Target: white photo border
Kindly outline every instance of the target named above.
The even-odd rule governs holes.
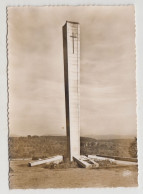
[[[0,3],[0,192],[5,194],[6,193],[13,193],[17,194],[22,193],[30,194],[56,193],[69,193],[92,192],[96,192],[100,194],[109,193],[111,194],[115,192],[118,194],[128,193],[132,194],[137,193],[143,193],[143,52],[143,21],[143,0],[71,0],[25,0],[1,0]],[[7,115],[8,109],[8,100],[7,69],[8,62],[7,57],[7,38],[6,40],[7,32],[7,7],[12,6],[44,6],[48,5],[53,6],[64,5],[86,5],[84,6],[93,5],[93,6],[100,5],[112,5],[116,6],[125,5],[134,5],[135,7],[136,34],[136,82],[137,90],[136,88],[137,94],[137,129],[138,151],[138,187],[130,188],[92,188],[86,189],[88,188],[76,189],[38,189],[16,190],[9,190],[8,173],[9,166],[8,153],[8,119]]]

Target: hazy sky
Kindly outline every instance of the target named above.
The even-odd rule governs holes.
[[[65,120],[64,83],[63,48],[62,27],[67,20],[78,22],[80,23],[81,39],[81,111],[81,136],[88,135],[107,135],[111,134],[122,135],[136,135],[136,100],[135,77],[135,35],[134,10],[134,6],[100,6],[58,7],[54,6],[46,7],[15,7],[8,8],[8,49],[9,71],[9,113],[10,135],[66,135]]]

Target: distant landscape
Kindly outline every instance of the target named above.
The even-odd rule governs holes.
[[[66,149],[67,145],[66,136],[32,136],[30,135],[26,137],[9,137],[9,155],[10,159],[22,158],[43,157],[47,157],[55,155],[65,155],[66,153]],[[121,138],[115,139],[103,138],[102,139],[96,138],[82,137],[80,138],[81,150],[81,154],[97,154],[114,156],[125,157],[133,157],[131,151],[132,151],[131,147],[136,150],[136,143],[134,146],[134,139],[132,138]]]

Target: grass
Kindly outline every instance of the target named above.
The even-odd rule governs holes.
[[[10,168],[9,172],[10,188],[13,189],[32,189],[57,188],[65,188],[100,187],[133,187],[137,186],[137,179],[138,173],[137,166],[125,167],[119,167],[113,163],[107,160],[101,161],[95,161],[99,163],[99,168],[93,169],[76,168],[78,167],[77,163],[73,162],[63,162],[57,165],[53,164],[48,165],[46,164],[41,165],[32,167],[28,167],[28,163],[31,160],[10,160]],[[34,160],[41,158],[46,158],[55,155],[65,155],[67,142],[66,141],[66,137],[35,136],[30,136],[26,137],[9,137],[9,153],[10,159],[24,158],[31,158]],[[84,155],[96,154],[116,156],[123,157],[130,157],[129,148],[133,140],[131,139],[123,139],[97,140],[92,138],[81,137],[81,154]]]
[[[74,162],[62,162],[58,164],[53,164],[55,163],[49,164],[45,164],[42,166],[46,169],[63,169],[74,168],[78,168],[79,167],[77,163],[73,161]]]
[[[115,168],[88,169],[80,168],[64,168],[60,169],[60,168],[53,169],[45,168],[42,166],[28,167],[27,165],[30,160],[16,160],[14,161],[10,161],[10,166],[11,170],[9,175],[10,185],[10,189],[30,189],[58,188],[82,188],[99,187],[97,188],[106,187],[136,187],[138,186],[137,181],[138,172],[136,166]]]
[[[55,155],[66,155],[66,147],[67,143],[66,141],[66,137],[62,136],[29,136],[27,137],[10,137],[9,140],[9,154],[10,158],[32,158],[36,160],[38,158],[42,158],[49,157]],[[85,137],[81,137],[80,142],[81,140],[81,153],[82,155],[91,154],[97,154],[114,156],[125,157],[130,157],[129,148],[133,140],[131,139],[122,139],[98,140],[91,138]]]

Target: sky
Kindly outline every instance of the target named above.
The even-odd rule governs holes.
[[[26,6],[24,7],[8,7],[8,62],[9,106],[9,130],[11,136],[42,135],[66,135],[65,116],[64,72],[63,55],[63,50],[62,27],[67,20],[80,23],[80,43],[81,47],[80,66],[80,123],[80,130],[81,136],[102,135],[131,135],[136,136],[136,91],[135,72],[136,68],[135,53],[135,31],[134,6],[80,6],[76,7],[64,6],[52,6],[34,7]]]

